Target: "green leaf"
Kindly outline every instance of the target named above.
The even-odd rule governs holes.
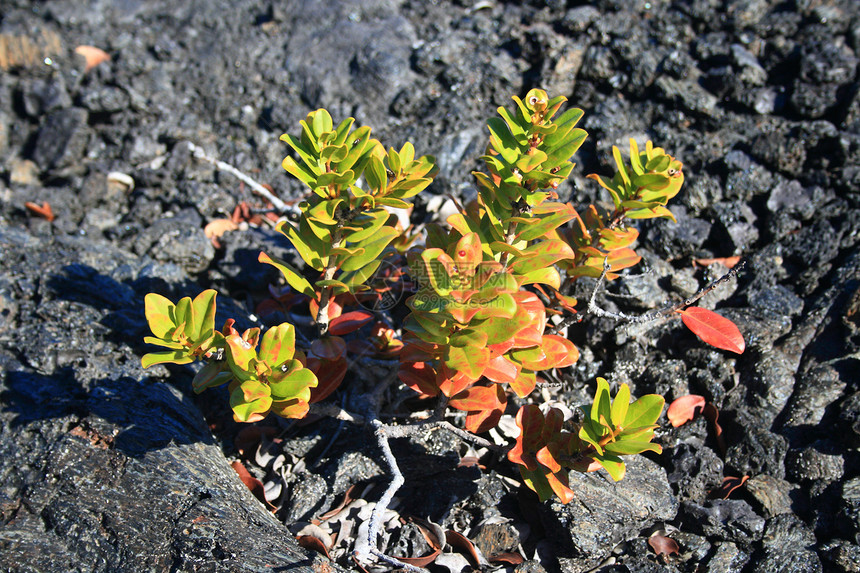
[[[154,345],[167,348],[174,349],[185,349],[186,347],[184,344],[170,340],[166,339],[162,339],[146,336],[148,337],[144,337],[144,342]]]
[[[641,188],[643,187],[647,187],[651,189],[661,189],[669,185],[670,179],[664,175],[657,173],[647,173],[645,174],[633,176],[632,182],[633,186]]]
[[[173,318],[175,305],[170,300],[163,296],[155,293],[150,293],[145,296],[145,315],[153,334],[157,337],[163,339],[167,337],[168,333],[176,326]]]
[[[588,134],[583,130],[578,128],[573,130],[568,139],[565,139],[563,144],[550,150],[543,165],[543,169],[547,171],[563,164],[571,159],[571,158],[581,146]]]
[[[175,318],[175,322],[177,326],[177,331],[174,335],[181,333],[183,333],[188,337],[193,339],[193,334],[190,326],[193,322],[193,310],[190,297],[184,297],[178,301],[174,310]]]
[[[391,227],[382,227],[379,231],[363,240],[350,244],[351,248],[359,249],[363,249],[363,252],[348,257],[341,266],[341,270],[346,271],[354,271],[360,269],[379,257],[380,253],[388,246],[395,237],[399,235],[398,231]]]
[[[241,387],[237,387],[231,394],[230,399],[230,404],[236,418],[242,422],[251,422],[263,419],[268,412],[272,404],[272,398],[269,396],[262,396],[250,401],[245,398],[243,391]]]
[[[309,281],[287,262],[270,256],[263,252],[261,252],[258,258],[259,262],[269,264],[277,268],[284,276],[288,284],[295,290],[312,298],[315,296],[315,292]]]
[[[653,172],[662,172],[666,171],[669,167],[671,160],[669,156],[665,155],[655,155],[646,163],[645,167],[646,171]]]
[[[626,472],[626,468],[624,463],[618,456],[609,454],[599,456],[595,456],[595,460],[607,471],[614,481],[620,481],[624,476]]]
[[[647,451],[651,451],[658,454],[662,452],[661,446],[649,441],[641,441],[620,439],[616,441],[607,443],[604,447],[605,451],[620,455],[635,455]]]
[[[295,347],[295,329],[292,324],[283,323],[275,327],[269,328],[263,336],[260,345],[258,353],[259,359],[263,361],[272,368],[278,367],[285,362],[293,358]]]
[[[217,292],[213,289],[207,289],[198,294],[191,303],[194,310],[195,325],[194,326],[195,335],[194,340],[202,339],[201,335],[214,330],[214,325],[216,309],[216,299]]]
[[[513,136],[506,123],[498,118],[491,118],[487,121],[487,125],[491,134],[491,142],[494,148],[504,160],[509,164],[513,164],[520,158],[520,145]]]
[[[465,329],[456,332],[450,336],[450,345],[463,348],[474,347],[485,347],[488,341],[488,337],[487,333],[481,330],[473,329]]]
[[[369,158],[364,174],[364,175],[370,189],[376,191],[382,190],[386,189],[388,183],[386,170],[383,163],[378,157],[373,156]]]
[[[310,232],[301,232],[287,222],[283,221],[275,228],[287,237],[299,253],[303,260],[310,266],[315,269],[320,271],[324,270],[325,266],[322,260],[323,255],[327,256],[327,250],[323,251],[319,239]]]
[[[613,146],[613,156],[615,160],[618,170],[618,174],[621,178],[626,187],[630,187],[631,183],[628,175],[622,158],[619,149],[615,146]]]
[[[522,156],[517,160],[516,165],[522,173],[528,173],[534,170],[547,160],[547,155],[543,152],[535,148],[533,151],[528,154]]]
[[[192,382],[192,388],[195,393],[200,393],[206,389],[222,385],[234,378],[229,370],[224,369],[223,363],[215,362],[210,362],[198,371]]]
[[[662,396],[651,394],[642,397],[630,404],[623,425],[628,428],[632,428],[653,425],[661,415],[665,400]]]
[[[396,176],[400,174],[402,167],[400,157],[396,150],[394,148],[390,148],[388,155],[388,160],[389,166],[391,170]]]
[[[481,374],[489,361],[489,352],[487,348],[464,348],[453,346],[447,346],[445,354],[445,363],[450,369],[461,372],[472,378],[477,379]]]
[[[169,351],[149,353],[143,356],[141,361],[143,369],[153,365],[163,363],[186,364],[194,361],[184,350],[176,350],[174,351]]]
[[[554,230],[569,221],[576,217],[575,213],[568,211],[562,211],[535,220],[535,222],[526,227],[518,234],[516,238],[523,241],[529,241],[540,238],[548,232]]]
[[[626,383],[622,383],[613,401],[611,409],[611,422],[616,427],[624,425],[630,401],[630,391],[629,387]]]

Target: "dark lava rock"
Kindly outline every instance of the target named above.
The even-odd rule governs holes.
[[[765,526],[765,520],[754,512],[748,503],[742,500],[708,500],[703,506],[692,502],[685,502],[681,504],[680,518],[683,522],[686,529],[707,536],[718,535],[720,538],[730,540],[742,547],[751,547],[754,542],[760,540],[763,534]]]
[[[557,554],[570,556],[558,558],[565,570],[578,570],[597,565],[619,542],[635,537],[641,529],[657,522],[673,519],[679,504],[672,494],[663,469],[649,460],[638,456],[627,460],[627,471],[623,482],[616,483],[601,473],[588,474],[570,473],[570,487],[575,493],[574,499],[567,505],[553,504],[553,512],[543,512],[544,526],[550,533],[557,547]]]
[[[88,115],[86,110],[77,108],[66,108],[56,111],[46,116],[38,134],[32,156],[33,160],[43,169],[47,170],[73,166],[83,155],[89,140],[87,124]]]
[[[78,570],[139,571],[143,569],[185,571],[213,570],[262,571],[286,565],[310,572],[317,562],[298,547],[292,535],[268,513],[241,483],[214,441],[200,412],[181,390],[145,377],[132,350],[123,340],[135,341],[142,329],[142,317],[124,315],[143,294],[128,286],[144,275],[148,261],[82,238],[64,242],[30,237],[23,233],[0,232],[2,276],[12,277],[19,305],[15,317],[19,336],[15,344],[28,348],[23,354],[5,340],[0,347],[0,420],[0,479],[4,483],[0,568],[19,571],[67,571]]]
[[[762,542],[764,553],[757,566],[761,572],[807,572],[811,573],[823,571],[822,565],[818,556],[814,549],[816,538],[812,531],[796,516],[789,514],[782,514],[768,520]]]

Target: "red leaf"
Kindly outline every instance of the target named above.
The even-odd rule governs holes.
[[[457,394],[449,400],[449,405],[454,408],[465,411],[470,411],[489,410],[497,408],[500,404],[504,404],[506,400],[505,394],[497,384],[490,386],[475,386],[467,389]]]
[[[684,310],[678,310],[685,325],[703,341],[717,348],[741,354],[745,351],[745,343],[742,335],[736,325],[728,319],[712,311],[699,307],[691,307]]]
[[[492,563],[501,563],[513,565],[518,565],[524,562],[525,560],[521,554],[517,553],[506,552],[493,555],[488,557],[488,561]]]
[[[501,355],[491,358],[483,372],[483,376],[492,381],[498,383],[511,383],[515,380],[519,373],[519,366]]]
[[[313,357],[308,359],[308,368],[317,376],[318,384],[315,388],[311,388],[311,396],[310,403],[315,403],[323,400],[336,390],[344,378],[347,371],[347,362],[345,358],[341,357],[335,360],[324,360]]]
[[[666,555],[679,554],[679,545],[675,540],[657,533],[649,536],[648,543],[657,555]]]
[[[446,530],[446,542],[453,547],[468,554],[471,559],[472,566],[477,567],[481,567],[481,560],[473,543],[466,537],[462,534],[453,530]]]
[[[273,505],[266,500],[264,487],[262,483],[251,475],[247,470],[242,463],[238,461],[234,461],[231,465],[238,475],[240,479],[258,500],[266,506],[270,511],[274,511],[277,509]]]
[[[679,427],[694,419],[697,414],[701,413],[704,408],[706,402],[704,397],[697,395],[688,395],[675,399],[669,407],[666,414],[673,427]]]
[[[311,352],[317,357],[322,359],[333,360],[346,356],[346,344],[344,340],[337,336],[327,336],[313,341],[311,348]]]
[[[435,396],[439,394],[439,387],[436,380],[436,374],[435,370],[424,362],[404,362],[400,364],[398,372],[399,379],[405,384],[420,394],[427,396]]]
[[[331,320],[329,326],[329,333],[338,336],[344,335],[355,331],[372,321],[375,317],[371,312],[360,311],[352,311],[341,315]]]
[[[312,550],[325,555],[327,558],[331,559],[331,557],[323,542],[318,538],[311,535],[298,535],[296,538],[299,545],[305,549]]]
[[[505,405],[501,404],[497,409],[468,412],[465,421],[465,426],[468,431],[475,434],[479,434],[488,431],[497,425],[504,412]]]

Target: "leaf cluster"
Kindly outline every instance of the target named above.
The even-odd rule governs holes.
[[[562,411],[550,407],[545,415],[536,405],[523,405],[517,416],[517,424],[521,431],[515,446],[508,454],[509,460],[519,465],[524,482],[544,501],[554,494],[565,504],[575,496],[569,486],[569,470],[588,471],[595,466],[604,468],[617,482],[625,476],[625,465],[621,457],[649,451],[662,453],[661,445],[651,443],[658,419],[663,409],[664,399],[657,395],[645,395],[631,403],[629,386],[622,384],[613,400],[610,396],[609,384],[602,378],[598,378],[593,404],[581,407],[585,417],[578,430],[570,431],[563,428],[564,422]]]
[[[233,328],[231,318],[220,332],[213,329],[216,309],[216,290],[205,290],[192,300],[186,296],[175,305],[165,297],[150,292],[145,298],[145,315],[155,337],[145,337],[146,342],[166,347],[171,350],[146,354],[141,361],[145,368],[158,363],[186,364],[198,360],[205,360],[206,364],[198,371],[191,385],[197,394],[207,388],[229,384],[230,403],[236,421],[249,422],[263,419],[271,412],[286,418],[301,418],[307,413],[311,389],[317,385],[316,375],[305,367],[305,356],[295,350],[295,328],[287,322],[270,328],[261,337],[259,328],[248,329],[241,334]]]

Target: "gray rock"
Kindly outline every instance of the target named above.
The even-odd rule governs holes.
[[[48,170],[58,168],[69,167],[80,159],[83,155],[88,142],[87,114],[86,110],[75,108],[64,108],[47,115],[38,133],[32,157],[35,162],[43,169]]]
[[[632,456],[627,461],[627,472],[623,481],[616,483],[601,472],[585,474],[570,472],[570,488],[576,493],[574,498],[568,505],[552,504],[552,513],[544,513],[542,517],[555,533],[556,542],[569,557],[559,558],[562,568],[569,570],[597,565],[610,552],[613,546],[622,541],[636,536],[640,530],[656,522],[673,519],[679,504],[672,494],[665,476],[665,471],[654,463],[641,456]]]
[[[765,526],[765,520],[756,514],[744,500],[713,500],[701,505],[691,502],[684,502],[681,507],[681,515],[686,527],[692,531],[708,536],[718,535],[723,539],[730,540],[742,547],[751,547],[752,543],[761,539]]]

